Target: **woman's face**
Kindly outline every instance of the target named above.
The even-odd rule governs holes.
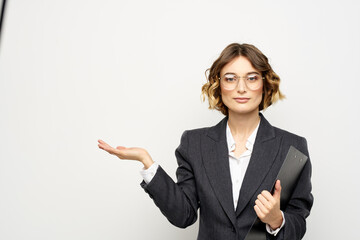
[[[232,73],[236,75],[241,77],[235,89],[231,90],[225,88],[222,81],[220,85],[221,91],[222,100],[224,104],[228,107],[229,114],[233,113],[238,114],[246,114],[251,113],[255,111],[258,112],[258,108],[262,100],[263,86],[263,81],[260,76],[259,82],[261,81],[259,88],[254,90],[250,90],[246,84],[246,77],[252,75],[251,73],[258,72],[261,77],[261,72],[255,69],[247,58],[243,56],[239,56],[234,59],[223,67],[220,73],[221,78],[228,73]]]

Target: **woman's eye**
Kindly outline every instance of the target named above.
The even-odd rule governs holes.
[[[229,81],[230,82],[235,80],[234,77],[225,77],[226,81]]]
[[[248,79],[250,81],[254,81],[258,80],[258,76],[249,76]]]

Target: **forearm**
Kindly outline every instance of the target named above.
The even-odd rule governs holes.
[[[147,192],[164,215],[172,224],[178,227],[184,228],[192,224],[196,221],[197,217],[197,201],[193,193],[194,189],[188,188],[186,189],[181,187],[173,181],[171,177],[159,166],[155,175],[147,185],[144,180],[141,185],[144,189]]]
[[[282,239],[289,239],[290,236],[292,238],[290,239],[298,240],[302,239],[305,234],[306,230],[306,220],[302,217],[300,215],[292,214],[285,212],[284,211],[285,220],[286,218],[286,223],[283,228],[283,234],[284,238]]]

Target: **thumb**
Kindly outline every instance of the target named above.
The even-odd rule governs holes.
[[[281,191],[281,187],[280,180],[277,180],[275,186],[275,190],[273,196],[275,198],[280,199]]]

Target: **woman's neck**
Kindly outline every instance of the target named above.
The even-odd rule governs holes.
[[[257,110],[252,112],[244,114],[241,114],[229,111],[228,122],[231,132],[234,138],[241,139],[247,139],[254,130],[258,124],[260,120],[259,112]]]

